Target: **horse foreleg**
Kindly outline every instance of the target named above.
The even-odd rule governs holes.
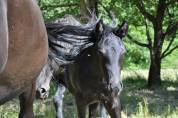
[[[65,87],[63,85],[59,84],[56,92],[54,98],[54,103],[56,111],[56,118],[63,118],[63,111],[62,113],[63,105],[62,107],[63,103],[63,99],[65,90]]]
[[[111,117],[112,118],[121,118],[121,106],[119,98],[117,101],[117,98],[113,98],[112,100],[104,102],[104,105]]]
[[[36,94],[35,83],[34,81],[29,88],[23,93],[19,96],[20,104],[20,109],[19,118],[34,118],[33,107],[33,102]]]
[[[93,103],[95,104],[90,104],[89,107],[89,118],[97,118],[97,110],[99,109],[97,109],[99,105],[99,103]]]
[[[78,118],[86,118],[86,113],[87,105],[84,100],[84,98],[83,100],[81,95],[76,95],[75,97],[77,108],[78,114]]]

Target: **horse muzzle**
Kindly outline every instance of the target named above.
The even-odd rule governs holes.
[[[49,93],[45,88],[41,88],[37,90],[36,94],[36,98],[44,99],[48,98],[49,94]]]
[[[113,95],[114,93],[114,97],[115,96],[121,95],[120,94],[123,88],[123,86],[122,82],[119,82],[119,84],[110,84],[110,90]]]

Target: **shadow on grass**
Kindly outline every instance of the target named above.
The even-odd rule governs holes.
[[[142,106],[143,107],[148,107],[145,109],[148,109],[148,113],[154,116],[161,116],[166,117],[166,115],[170,114],[173,112],[177,112],[178,106],[178,81],[172,81],[171,79],[167,78],[163,80],[162,85],[158,88],[154,90],[149,90],[147,87],[147,81],[145,78],[138,76],[134,76],[136,77],[129,77],[124,79],[123,81],[124,85],[124,89],[121,94],[120,97],[123,108],[124,113],[128,115],[126,116],[131,116],[134,114],[138,114],[140,107],[141,104]]]
[[[126,116],[133,118],[144,118],[144,116],[140,116],[141,113],[145,114],[149,114],[147,118],[178,118],[178,76],[175,80],[168,78],[164,78],[160,87],[154,90],[151,90],[147,89],[147,80],[143,77],[137,75],[135,76],[126,78],[123,80],[124,86],[124,88],[120,96],[121,102],[123,107],[123,111]],[[35,102],[35,109],[34,107],[35,114],[35,118],[55,118],[55,111],[52,98],[56,90],[55,86],[51,84],[50,97],[50,98],[43,103],[39,103],[41,102],[37,100]],[[16,118],[18,117],[19,107],[19,103],[17,99],[14,100],[0,107],[0,118]],[[64,112],[64,118],[77,118],[77,110],[75,106],[74,99],[70,93],[68,92],[65,93],[63,110]],[[176,112],[176,116],[172,116],[172,114],[175,114]]]
[[[148,110],[148,114],[154,117],[154,116],[165,117],[175,112],[177,112],[178,104],[178,81],[173,81],[172,79],[166,78],[162,81],[162,85],[158,88],[154,90],[149,90],[147,87],[147,80],[143,77],[136,75],[137,76],[125,78],[123,81],[124,85],[124,89],[121,94],[120,97],[123,108],[123,112],[128,116],[134,116],[138,118],[142,116],[139,116],[140,112],[146,112],[145,109]],[[74,98],[72,96],[69,92],[66,92],[65,95],[64,100],[64,104],[63,108],[64,116],[66,118],[77,118],[77,110],[75,106]],[[46,110],[42,110],[46,112],[45,113],[44,115],[37,115],[37,118],[44,118],[45,116],[49,116],[49,118],[51,118],[55,117],[55,112],[53,104],[51,99],[51,103],[46,105]],[[51,91],[51,95],[54,95],[56,89],[55,90],[55,86]],[[149,117],[147,118],[151,118],[153,117]]]

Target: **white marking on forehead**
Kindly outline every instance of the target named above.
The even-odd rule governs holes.
[[[125,48],[124,44],[120,37],[117,36],[113,33],[109,33],[106,37],[105,39],[107,39],[103,42],[108,41],[108,43],[111,45],[115,44],[116,45],[118,46],[116,46],[118,50],[119,48],[122,52],[123,53],[126,51]],[[112,41],[110,41],[108,40],[112,40]],[[113,40],[111,39],[115,39]],[[117,42],[118,43],[116,43],[116,42]]]

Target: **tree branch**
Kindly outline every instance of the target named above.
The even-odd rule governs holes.
[[[171,46],[175,39],[176,35],[175,33],[174,37],[173,35],[167,47],[164,51],[161,56],[161,58],[162,58],[166,57],[163,55],[167,55],[166,54],[169,50]]]
[[[128,39],[134,43],[142,47],[146,47],[149,48],[149,45],[147,44],[142,43],[132,38],[132,35],[131,37],[128,33],[127,35]]]
[[[150,32],[148,26],[146,18],[144,17],[145,24],[146,32],[147,39],[149,47],[152,48],[152,40],[150,36]]]
[[[143,15],[145,17],[150,21],[153,23],[155,22],[155,17],[146,11],[144,4],[142,0],[139,1],[139,3],[138,1],[136,5],[139,10]]]
[[[167,5],[176,4],[174,3],[178,2],[177,0],[170,0],[167,4]]]
[[[103,6],[103,8],[107,13],[110,19],[112,19],[112,15],[109,9],[106,9],[108,8],[103,5],[101,4],[103,3],[99,2],[99,6],[100,4],[102,8]]]
[[[175,50],[178,48],[178,45],[177,45],[174,47],[166,53],[165,54],[160,57],[163,58],[164,58],[169,55]]]
[[[163,34],[166,36],[167,35],[168,36],[174,33],[178,30],[178,21],[174,22],[176,23],[170,23],[166,30],[167,31]]]
[[[55,9],[53,8],[66,7],[75,7],[80,5],[77,3],[70,3],[68,4],[61,4],[57,5],[59,4],[53,5],[42,5],[41,10],[44,10],[48,8],[52,8]]]

